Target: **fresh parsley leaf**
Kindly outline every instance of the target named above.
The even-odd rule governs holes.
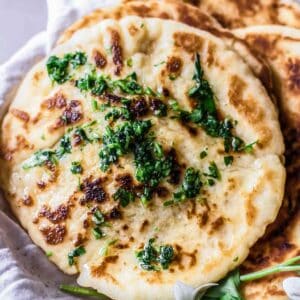
[[[135,199],[135,194],[131,191],[129,191],[123,188],[119,188],[113,195],[113,197],[115,201],[119,201],[122,207],[125,207],[130,204],[129,203],[134,201]]]
[[[42,166],[46,164],[48,162],[54,164],[58,163],[57,162],[56,155],[55,151],[49,150],[40,150],[35,153],[28,159],[25,162],[22,167],[25,170],[38,166]]]
[[[97,240],[102,238],[106,236],[105,232],[104,234],[103,231],[100,229],[102,228],[96,227],[92,229],[92,232],[95,238],[96,240],[97,238]]]
[[[161,246],[157,249],[153,246],[155,239],[151,238],[153,239],[149,239],[148,243],[145,245],[143,250],[136,252],[136,256],[139,262],[140,267],[145,270],[148,271],[158,271],[161,269],[160,266],[164,269],[168,269],[169,266],[172,262],[175,256],[174,252],[173,247],[169,245],[165,245]]]
[[[56,156],[60,159],[64,154],[71,153],[72,146],[71,145],[70,137],[66,134],[60,140],[59,145],[56,151]]]
[[[240,283],[241,285],[239,271],[237,270],[235,271],[230,273],[226,278],[221,281],[220,281],[219,285],[213,287],[208,290],[208,291],[202,299],[205,300],[221,299],[228,300],[243,300],[242,296],[239,290],[240,290]]]
[[[205,175],[216,179],[221,180],[221,175],[219,170],[215,162],[210,162],[210,164],[208,168],[209,169],[209,173],[205,173]]]
[[[112,86],[115,88],[119,88],[120,90],[126,94],[135,95],[140,95],[144,93],[144,90],[142,86],[138,84],[137,80],[137,76],[135,72],[133,72],[125,78],[124,79],[116,80],[112,82]]]
[[[46,66],[49,77],[55,82],[59,84],[63,84],[65,82],[69,79],[69,69],[70,63],[74,69],[78,68],[79,66],[83,65],[87,62],[87,58],[85,54],[82,52],[74,52],[76,53],[70,53],[66,54],[63,58],[60,58],[56,56],[50,56],[46,63]]]
[[[72,162],[71,164],[71,168],[70,170],[72,174],[81,174],[83,171],[83,169],[80,163],[81,162]]]
[[[203,150],[200,154],[200,158],[203,159],[208,155],[206,150]]]
[[[82,246],[80,246],[76,248],[70,252],[69,251],[68,258],[68,262],[70,266],[74,265],[75,263],[75,258],[83,255],[86,253],[85,248]]]
[[[174,192],[173,199],[165,202],[163,206],[168,206],[174,204],[180,203],[186,201],[187,199],[194,198],[198,195],[199,195],[202,184],[199,171],[191,167],[185,171],[185,173],[184,178],[181,186],[178,192]]]
[[[113,245],[117,242],[117,239],[113,239],[115,240],[110,240],[106,242],[104,246],[100,248],[99,253],[99,255],[103,257],[108,255],[109,251],[109,247]]]
[[[107,125],[106,130],[103,136],[103,148],[99,151],[100,163],[100,167],[102,171],[106,171],[110,165],[112,163],[116,162],[120,156],[128,153],[136,142],[143,139],[148,132],[152,125],[150,120],[145,121],[125,122],[119,125],[115,130],[108,126]]]
[[[105,223],[105,219],[103,214],[101,213],[99,209],[96,209],[94,213],[93,214],[92,221],[97,225],[103,225]]]
[[[224,159],[224,164],[227,166],[232,164],[234,159],[234,157],[232,156],[225,156]]]
[[[255,141],[255,142],[248,144],[243,147],[242,148],[241,150],[245,151],[247,153],[253,153],[254,149],[254,145],[256,145],[258,141]]]
[[[126,62],[128,67],[132,67],[133,66],[133,62],[132,58],[129,58],[129,60],[128,58]]]

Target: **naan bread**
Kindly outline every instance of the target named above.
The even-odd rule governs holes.
[[[44,60],[34,67],[27,75],[3,122],[1,134],[1,142],[5,159],[0,163],[6,168],[1,173],[1,182],[14,212],[35,243],[47,252],[52,251],[50,259],[68,274],[80,273],[78,281],[81,285],[93,287],[115,299],[172,299],[172,287],[177,279],[194,286],[219,280],[243,261],[248,254],[250,248],[264,232],[267,225],[274,221],[282,201],[285,178],[285,172],[282,162],[284,147],[276,111],[264,88],[241,58],[220,39],[208,33],[176,22],[134,17],[127,17],[120,20],[106,20],[89,28],[78,31],[67,41],[56,48],[52,53],[61,57],[65,54],[79,50],[87,53],[88,63],[76,69],[69,80],[61,85],[53,84],[47,74]],[[230,153],[234,158],[232,165],[225,166],[223,139],[211,137],[200,128],[191,127],[176,118],[156,117],[149,113],[141,120],[150,119],[157,140],[165,151],[174,148],[180,168],[192,167],[203,171],[202,177],[206,178],[210,162],[214,161],[222,176],[211,186],[203,185],[199,200],[191,200],[172,206],[164,207],[163,202],[172,198],[172,194],[180,185],[163,180],[148,206],[143,206],[137,199],[124,208],[112,197],[120,184],[137,183],[135,169],[131,154],[124,155],[105,172],[100,170],[98,152],[104,147],[98,136],[103,137],[106,125],[115,125],[104,119],[105,112],[91,108],[94,98],[88,93],[82,93],[76,86],[76,79],[80,78],[96,64],[98,73],[109,75],[116,80],[136,71],[138,83],[164,94],[162,102],[175,98],[186,111],[192,109],[188,92],[195,84],[194,76],[196,52],[200,54],[202,69],[215,94],[218,116],[227,116],[236,121],[234,133],[248,144],[258,140],[253,153],[239,152]],[[175,258],[166,270],[148,271],[141,269],[135,255],[150,238],[155,238],[155,245],[171,245],[175,252]],[[23,169],[34,162],[32,154],[38,149],[57,149],[61,143],[60,139],[65,133],[72,136],[72,150],[56,162],[50,159],[40,166]],[[103,229],[107,236],[96,240],[92,234],[96,207],[104,214],[110,226]],[[75,264],[68,262],[68,256],[79,245],[85,246],[85,253],[74,255]],[[70,171],[73,162],[80,162],[83,167],[82,175],[74,175]],[[88,138],[78,138],[77,126],[88,132]],[[199,153],[207,147],[207,156],[200,160]],[[113,95],[106,95],[113,104],[118,99]],[[103,96],[95,100],[102,103],[107,99]],[[141,107],[134,107],[139,113]]]
[[[233,48],[250,67],[253,73],[261,80],[268,92],[273,102],[276,102],[274,91],[272,74],[269,67],[263,59],[256,57],[242,40],[237,38],[229,31],[221,27],[219,23],[212,17],[206,13],[193,6],[186,4],[179,0],[149,0],[145,1],[141,0],[126,0],[121,4],[113,7],[98,9],[80,19],[65,30],[59,39],[58,44],[62,43],[71,38],[74,33],[81,29],[90,27],[105,19],[111,18],[117,20],[125,16],[133,15],[143,17],[150,17],[174,20],[191,26],[200,29],[205,30],[223,39],[229,47]]]
[[[214,17],[226,28],[237,28],[255,25],[265,25],[274,24],[283,25],[300,28],[300,6],[296,1],[290,0],[222,0],[218,1],[210,0],[187,0],[186,2],[193,4]]]
[[[300,225],[299,210],[300,188],[300,104],[300,31],[296,29],[280,26],[255,26],[233,31],[238,37],[242,38],[256,51],[257,55],[263,56],[267,60],[271,67],[275,76],[283,133],[287,144],[286,152],[287,182],[285,194],[286,201],[289,205],[282,210],[281,217],[276,223],[286,225],[278,227],[277,232],[273,237],[269,237],[267,241],[260,243],[254,248],[250,257],[246,264],[247,270],[257,269],[283,261],[287,258],[295,255],[299,255],[300,247],[300,242],[299,231]],[[259,299],[263,298],[282,299],[287,299],[282,289],[282,279],[291,275],[289,274],[281,274],[283,275],[270,277],[263,281],[246,285],[246,295],[249,295],[249,299]]]

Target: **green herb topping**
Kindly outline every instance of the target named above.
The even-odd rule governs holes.
[[[145,270],[148,271],[158,271],[162,269],[168,269],[169,266],[172,262],[175,257],[175,254],[172,246],[168,245],[161,246],[158,248],[154,247],[154,243],[155,239],[151,238],[153,239],[149,239],[148,243],[144,246],[144,249],[136,253],[136,256],[139,262],[140,267]]]
[[[202,151],[200,154],[200,158],[203,159],[208,155],[206,150]]]
[[[119,201],[122,207],[126,207],[130,202],[134,202],[135,198],[135,194],[131,191],[129,191],[123,188],[119,188],[114,194],[113,197],[115,201]]]
[[[48,74],[51,79],[59,84],[61,84],[65,82],[70,79],[69,73],[70,65],[75,69],[83,65],[87,62],[87,58],[85,54],[82,52],[77,52],[73,53],[69,53],[63,56],[63,58],[60,58],[56,56],[50,56],[46,64]]]
[[[23,165],[23,169],[25,170],[38,166],[42,166],[49,162],[53,164],[56,164],[57,160],[55,151],[49,150],[40,150],[35,153],[27,160],[25,162]]]
[[[224,164],[227,166],[232,164],[234,159],[234,157],[232,156],[225,156],[224,159]]]
[[[204,175],[214,178],[218,180],[221,180],[221,175],[219,170],[215,162],[210,162],[210,164],[208,168],[209,169],[209,173],[204,173]]]
[[[68,262],[70,266],[74,265],[75,263],[75,258],[83,255],[86,253],[85,248],[82,246],[80,246],[76,248],[70,252],[69,251],[68,258]]]
[[[118,126],[115,130],[108,126],[107,125],[106,130],[103,136],[103,148],[99,151],[100,163],[100,167],[102,171],[106,171],[110,165],[112,163],[116,162],[120,156],[128,153],[131,149],[134,143],[142,139],[149,130],[152,125],[150,120],[145,121],[125,122]]]
[[[83,171],[83,169],[80,163],[81,162],[72,162],[71,165],[71,169],[70,169],[72,174],[81,174]]]
[[[180,203],[185,201],[188,199],[194,198],[199,195],[202,184],[199,171],[191,167],[185,171],[184,179],[179,191],[175,193],[174,192],[173,199],[165,202],[163,206],[168,206],[174,204]]]

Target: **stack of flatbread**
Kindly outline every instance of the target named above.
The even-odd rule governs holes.
[[[0,183],[13,212],[32,239],[64,273],[79,275],[78,283],[85,287],[91,287],[113,299],[174,299],[173,287],[177,280],[194,287],[222,280],[230,271],[240,268],[241,274],[257,271],[283,262],[300,254],[300,213],[299,209],[300,181],[300,6],[294,1],[268,0],[264,1],[226,0],[181,1],[177,0],[125,1],[120,5],[95,11],[75,23],[63,33],[51,54],[36,65],[26,74],[10,107],[2,122],[0,135],[1,157]],[[297,274],[289,271],[241,285],[244,299],[288,299],[282,288],[283,279]]]

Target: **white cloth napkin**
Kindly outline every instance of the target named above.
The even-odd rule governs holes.
[[[75,278],[70,276],[66,276],[51,263],[48,260],[39,248],[33,244],[28,236],[11,215],[4,199],[0,193],[0,300],[36,300],[40,299],[47,300],[53,299],[66,300],[75,299],[75,297],[65,295],[58,291],[58,285],[61,283],[75,283]],[[13,98],[14,94],[24,75],[36,62],[47,54],[52,49],[63,30],[84,15],[97,8],[112,6],[122,1],[120,0],[47,0],[48,8],[48,18],[47,29],[33,37],[28,43],[0,67],[0,120],[7,108]],[[300,278],[292,278],[293,282],[287,281],[284,287],[290,290],[289,296],[294,300],[299,300],[298,290]]]

